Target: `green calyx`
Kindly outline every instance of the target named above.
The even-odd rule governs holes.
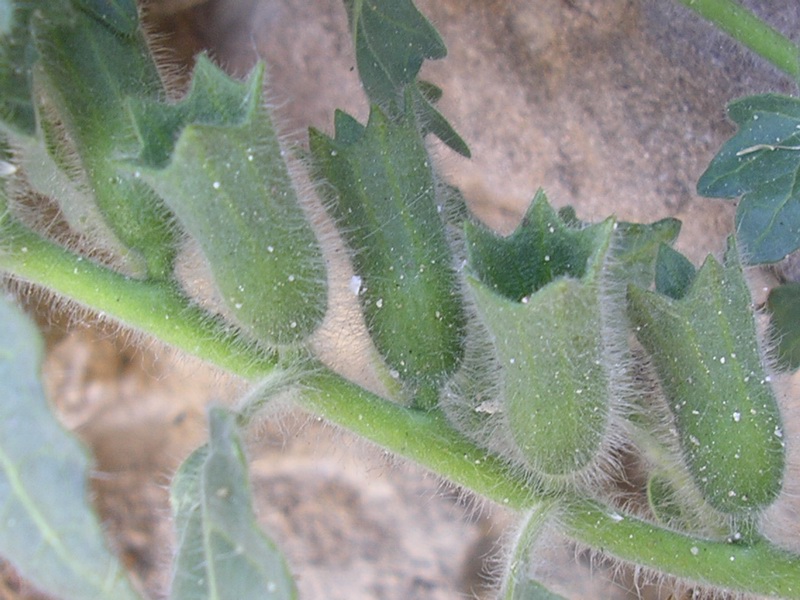
[[[191,90],[186,98],[178,104],[138,103],[131,106],[143,142],[139,161],[129,168],[134,177],[140,177],[161,195],[185,231],[199,244],[230,317],[254,340],[265,345],[292,345],[303,341],[320,325],[327,307],[326,271],[321,249],[297,196],[271,118],[262,100],[263,66],[256,67],[246,82],[234,81],[213,65],[207,57],[198,58]]]
[[[462,345],[466,320],[457,277],[444,225],[436,204],[436,186],[422,136],[410,109],[401,120],[391,120],[378,106],[373,106],[367,127],[342,112],[337,113],[335,139],[314,130],[310,132],[311,151],[318,174],[331,185],[327,204],[351,252],[355,272],[362,279],[359,297],[371,338],[390,371],[401,383],[417,406],[429,408],[436,404],[441,388],[463,359]]]
[[[109,2],[63,0],[58,2],[38,3],[30,17],[29,30],[32,42],[26,48],[31,64],[25,72],[29,86],[29,104],[35,111],[35,125],[24,132],[29,138],[16,140],[23,153],[21,159],[33,188],[56,199],[69,223],[76,231],[88,237],[96,247],[90,250],[117,251],[123,247],[129,274],[144,278],[168,279],[171,275],[176,241],[170,218],[159,198],[147,185],[121,170],[117,161],[136,154],[138,145],[132,120],[126,107],[129,98],[159,98],[165,93],[158,71],[138,22],[135,4],[124,0]]]
[[[620,356],[607,337],[603,303],[607,301],[604,279],[615,225],[612,219],[581,229],[568,227],[549,205],[543,193],[538,192],[517,230],[505,239],[480,225],[468,224],[466,231],[471,275],[467,279],[480,317],[487,329],[499,363],[502,425],[513,440],[517,456],[534,472],[549,478],[573,477],[589,470],[601,454],[609,432],[612,409],[612,384],[622,371],[616,363]]]
[[[656,270],[675,275],[670,279],[665,275],[659,282],[658,291],[654,292],[631,286],[628,292],[630,317],[636,326],[636,335],[651,356],[667,403],[673,417],[685,466],[706,502],[720,512],[736,517],[754,516],[774,501],[782,487],[785,457],[781,415],[765,364],[759,352],[752,303],[732,237],[722,265],[710,256],[695,276],[671,251],[658,258],[665,265]]]

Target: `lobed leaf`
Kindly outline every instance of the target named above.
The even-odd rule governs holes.
[[[436,29],[416,8],[411,0],[345,0],[360,76],[367,94],[371,101],[383,106],[387,101],[402,105],[404,88],[415,81],[424,59],[440,59],[446,56],[446,48]]]
[[[174,560],[171,598],[175,600],[213,600],[256,598],[283,600],[298,597],[295,585],[282,556],[273,542],[261,532],[253,512],[245,458],[234,414],[220,408],[212,408],[209,413],[210,443],[193,452],[180,468],[171,485],[171,499],[179,542],[178,552]]]
[[[306,339],[321,322],[327,307],[326,271],[320,246],[298,200],[271,118],[262,101],[263,65],[255,68],[246,82],[235,81],[218,69],[206,56],[197,60],[190,93],[178,104],[138,103],[131,105],[142,140],[142,151],[134,172],[160,193],[184,229],[197,241],[210,266],[217,287],[233,318],[252,338],[267,345],[296,344]]]
[[[728,108],[728,115],[739,127],[738,132],[722,147],[698,182],[698,193],[711,197],[736,198],[741,196],[736,215],[737,235],[749,264],[777,262],[800,246],[800,185],[797,180],[800,169],[800,98],[769,94],[744,98],[731,103]]]
[[[329,207],[351,251],[355,270],[362,280],[360,298],[372,340],[388,366],[417,400],[428,407],[436,402],[439,390],[463,359],[462,342],[466,320],[444,225],[436,204],[436,188],[427,152],[412,113],[398,121],[391,121],[379,107],[373,106],[366,128],[344,112],[337,112],[335,139],[314,130],[310,131],[310,145],[318,173],[330,184]]]
[[[0,404],[0,522],[0,553],[14,565],[24,577],[49,594],[62,598],[133,599],[139,596],[132,590],[121,566],[105,547],[103,532],[87,498],[87,478],[89,463],[86,451],[74,436],[64,430],[50,410],[39,377],[42,355],[42,343],[38,332],[19,310],[4,299],[0,302]]]
[[[519,225],[511,235],[504,237],[473,221],[465,223],[465,228],[470,268],[481,282],[502,297],[515,302],[520,301],[559,277],[568,275],[579,280],[586,273],[587,265],[595,249],[598,226],[585,230],[568,227],[550,206],[543,191],[539,189]]]
[[[432,133],[452,149],[466,157],[470,156],[469,148],[445,118],[433,106],[441,96],[441,90],[430,83],[417,81],[417,76],[425,59],[440,59],[446,56],[446,48],[436,29],[416,8],[411,0],[345,0],[356,56],[359,75],[368,98],[393,118],[402,116],[408,92],[423,133]]]
[[[468,223],[466,227],[471,264],[483,279],[490,279],[497,292],[510,298],[519,300],[555,277],[569,273],[577,277],[582,276],[581,267],[587,259],[592,244],[578,231],[591,225],[578,219],[572,206],[559,209],[556,218],[547,204],[545,194],[540,190],[536,195],[519,227],[500,244],[496,244],[496,236],[474,223]],[[612,267],[616,279],[622,282],[632,282],[646,287],[653,281],[657,252],[660,244],[675,242],[682,224],[676,219],[668,218],[649,224],[616,222]],[[548,222],[547,232],[538,231],[532,224]],[[531,251],[538,257],[532,260]],[[554,223],[566,226],[557,228]],[[548,247],[541,246],[546,241]]]
[[[412,98],[415,112],[418,116],[423,134],[430,133],[437,137],[446,145],[459,154],[467,158],[471,157],[470,149],[466,143],[447,120],[434,106],[435,101],[430,98],[420,87],[424,82],[418,82],[411,89]]]

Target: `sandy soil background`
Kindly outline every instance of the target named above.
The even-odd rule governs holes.
[[[672,215],[685,223],[678,247],[698,263],[708,252],[719,253],[733,225],[734,204],[696,197],[693,185],[733,127],[724,119],[724,103],[736,96],[757,91],[792,92],[789,82],[669,0],[421,0],[417,5],[433,20],[449,47],[449,58],[425,68],[424,76],[445,89],[441,109],[471,146],[474,158],[467,161],[431,142],[443,177],[462,189],[475,212],[499,230],[510,231],[536,189],[543,186],[556,206],[573,205],[582,219],[599,219],[613,213],[626,220],[649,221]],[[413,466],[397,463],[382,453],[305,415],[289,414],[260,428],[251,444],[253,486],[263,524],[285,550],[306,600],[345,600],[451,599],[481,597],[502,536],[511,530],[513,516],[494,506],[477,502]],[[29,299],[48,335],[47,388],[66,425],[79,433],[98,461],[92,487],[112,544],[151,598],[164,597],[172,542],[166,488],[171,474],[189,451],[205,440],[204,409],[210,403],[231,403],[242,390],[242,384],[156,344],[130,344],[109,328],[75,324],[33,296]],[[341,0],[186,0],[152,3],[148,17],[178,61],[188,65],[196,52],[204,48],[230,72],[244,75],[259,57],[269,64],[270,94],[288,136],[302,143],[309,124],[330,133],[334,108],[342,108],[364,121],[367,109],[356,75]],[[612,582],[608,568],[587,558],[567,545],[554,544],[552,577],[574,598],[666,598],[669,590],[637,589],[625,572]],[[785,32],[800,32],[800,5],[793,0],[748,2]],[[0,583],[1,598],[41,598],[6,565]]]

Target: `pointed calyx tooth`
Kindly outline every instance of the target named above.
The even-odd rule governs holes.
[[[604,451],[613,418],[612,393],[615,375],[612,363],[620,360],[617,349],[610,346],[604,322],[604,275],[611,253],[615,223],[612,219],[580,229],[566,224],[539,191],[518,228],[508,237],[499,236],[481,225],[470,222],[465,228],[469,256],[467,281],[479,315],[487,329],[498,360],[503,409],[501,426],[515,447],[516,458],[540,476],[564,480],[589,474]]]
[[[331,138],[315,130],[310,132],[310,144],[317,175],[326,182],[327,204],[350,251],[355,271],[361,279],[359,296],[370,336],[390,372],[395,374],[417,406],[429,408],[437,403],[440,390],[462,361],[466,320],[459,283],[444,222],[436,203],[436,185],[422,133],[409,99],[406,112],[401,119],[392,119],[377,106],[373,106],[366,127],[344,112],[336,112],[335,137]]]
[[[233,80],[202,55],[197,62],[189,94],[178,104],[139,103],[132,106],[142,140],[142,153],[133,168],[162,196],[184,230],[197,241],[211,269],[215,283],[235,322],[251,337],[266,346],[299,344],[320,325],[327,307],[326,269],[320,245],[300,203],[269,113],[262,99],[264,65],[256,66],[246,81]]]

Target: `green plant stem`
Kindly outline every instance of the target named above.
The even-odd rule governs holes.
[[[742,544],[703,540],[654,525],[626,514],[620,514],[593,501],[584,499],[561,510],[561,521],[567,535],[586,545],[621,559],[696,583],[751,594],[790,599],[800,598],[800,556],[781,550],[761,539]]]
[[[558,517],[568,536],[587,546],[624,560],[697,583],[703,583],[736,591],[786,598],[800,598],[800,556],[785,552],[762,540],[745,545],[700,539],[673,531],[576,495],[561,506]],[[441,413],[408,409],[385,401],[332,373],[322,371],[304,381],[309,386],[299,402],[310,411],[351,431],[450,480],[502,505],[519,510],[550,505],[554,498],[536,489],[520,476],[510,473],[497,458],[467,441],[447,423]]]
[[[41,237],[8,215],[3,219],[0,204],[0,270],[18,279],[35,283],[98,313],[101,318],[109,317],[126,327],[149,335],[227,370],[248,378],[266,375],[273,367],[277,358],[243,341],[229,327],[202,310],[170,283],[132,279],[99,265]]]
[[[8,217],[1,227],[0,271],[43,286],[82,305],[241,376],[254,380],[271,372],[276,360],[241,341],[170,286],[129,279],[88,261],[40,237]],[[529,480],[506,469],[501,460],[468,441],[448,424],[441,412],[408,409],[378,397],[321,366],[306,376],[298,402],[302,407],[394,453],[411,460],[449,480],[511,509],[526,510],[554,500],[532,485]],[[663,528],[577,495],[559,509],[559,519],[567,534],[581,543],[610,555],[693,581],[745,592],[800,599],[800,557],[781,551],[763,541],[740,545],[699,539]]]
[[[733,0],[678,0],[683,4],[711,22],[717,27],[756,53],[793,78],[796,82],[800,81],[800,47]]]

